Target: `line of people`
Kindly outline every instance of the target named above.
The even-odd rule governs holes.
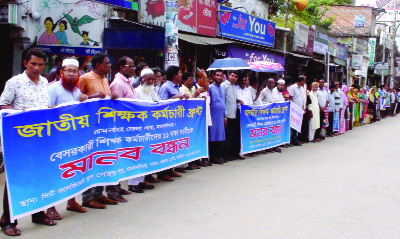
[[[146,63],[135,64],[131,57],[124,56],[115,63],[118,71],[110,85],[106,77],[110,72],[111,64],[107,55],[103,53],[95,54],[92,59],[92,71],[83,74],[81,64],[76,60],[71,58],[63,60],[58,70],[60,77],[59,81],[55,80],[51,84],[41,75],[45,66],[46,56],[42,50],[33,48],[26,52],[23,62],[26,70],[8,81],[0,98],[0,108],[21,110],[52,107],[69,102],[82,102],[91,98],[108,98],[112,99],[123,98],[138,99],[151,102],[172,99],[204,98],[207,103],[206,113],[209,132],[209,158],[195,161],[185,165],[157,173],[157,176],[149,175],[128,180],[128,190],[122,188],[121,184],[115,185],[94,187],[82,193],[82,206],[73,198],[68,201],[66,210],[82,213],[88,212],[85,208],[104,209],[108,206],[128,202],[124,196],[133,193],[142,193],[146,190],[155,188],[154,184],[163,181],[174,181],[174,177],[179,177],[187,171],[224,163],[237,159],[242,160],[255,154],[241,155],[240,130],[240,105],[259,105],[290,100],[304,110],[302,129],[300,134],[292,128],[290,144],[265,150],[258,153],[267,153],[282,152],[281,148],[300,146],[307,141],[318,142],[328,137],[341,134],[351,127],[346,124],[351,117],[351,126],[357,126],[368,118],[362,116],[365,112],[370,113],[369,109],[376,106],[372,118],[383,117],[382,108],[377,109],[378,101],[386,95],[390,95],[389,115],[395,112],[396,104],[392,108],[392,95],[396,96],[393,102],[400,102],[400,98],[394,91],[390,93],[382,91],[378,95],[374,93],[374,88],[370,89],[370,93],[364,96],[356,93],[357,84],[348,89],[338,81],[327,89],[323,78],[311,84],[311,90],[307,91],[305,75],[300,75],[292,86],[290,76],[277,80],[270,78],[262,82],[244,72],[232,71],[226,76],[223,70],[215,70],[209,77],[204,70],[198,69],[196,76],[189,72],[181,73],[179,67],[171,66],[164,72],[157,68],[150,69]],[[1,229],[7,236],[17,236],[22,233],[17,227],[17,221],[10,221],[8,196],[6,183],[3,201],[3,214],[0,220]],[[56,220],[63,219],[54,206],[45,211],[32,214],[32,222],[50,226],[57,225]],[[339,115],[339,130],[335,132],[333,126],[333,116],[336,111]],[[322,130],[326,125],[326,135]]]

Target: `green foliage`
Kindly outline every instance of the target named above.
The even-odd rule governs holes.
[[[323,16],[329,8],[330,5],[350,5],[352,2],[352,0],[309,0],[308,6],[305,10],[300,12],[296,10],[294,2],[289,1],[289,6],[287,27],[291,28],[293,29],[295,21],[298,21],[307,25],[316,25],[325,29],[329,30],[330,25],[334,22],[334,17],[332,17],[322,20]],[[275,22],[279,26],[285,26],[286,0],[269,0],[267,1],[270,5],[270,19]]]

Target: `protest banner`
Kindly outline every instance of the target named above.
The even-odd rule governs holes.
[[[304,110],[293,102],[290,102],[290,127],[301,133],[302,122],[304,113]]]
[[[290,142],[290,122],[289,118],[290,112],[290,102],[284,102],[282,103],[274,103],[266,105],[254,106],[246,105],[242,105],[240,114],[241,134],[241,154],[249,153],[275,147]]]
[[[173,100],[157,102],[147,102],[131,100],[113,100],[106,99],[68,105],[52,109],[37,110],[15,113],[2,113],[2,139],[12,220],[49,208],[78,195],[91,187],[116,184],[120,181],[165,170],[201,158],[208,158],[206,114],[206,104],[204,99],[190,100]]]
[[[334,111],[333,120],[333,131],[335,132],[339,131],[339,113],[337,110],[335,113]]]

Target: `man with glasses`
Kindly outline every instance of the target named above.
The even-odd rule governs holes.
[[[115,76],[113,81],[110,86],[111,92],[119,96],[117,97],[119,98],[127,98],[136,99],[136,94],[131,82],[130,78],[134,76],[135,72],[135,66],[133,61],[130,57],[126,56],[125,56],[121,58],[120,58],[117,63],[117,67],[119,71]]]

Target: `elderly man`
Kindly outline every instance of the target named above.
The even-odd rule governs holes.
[[[268,104],[273,102],[272,95],[272,91],[275,86],[275,79],[273,78],[269,78],[267,82],[267,83],[266,87],[262,90],[259,97],[262,101],[264,104]]]
[[[272,98],[274,103],[277,102],[284,102],[285,100],[282,93],[285,89],[285,80],[281,79],[279,79],[277,83],[278,83],[277,87],[275,87],[272,91]]]
[[[61,76],[61,80],[52,84],[48,87],[49,107],[54,107],[60,104],[69,102],[80,101],[85,101],[89,96],[82,94],[77,85],[79,77],[79,62],[74,59],[66,59],[62,61]],[[76,212],[85,213],[86,211],[80,204],[76,202],[75,198],[71,198],[73,199],[68,200],[67,206],[67,210]],[[62,219],[61,215],[57,211],[54,206],[47,210],[47,215],[54,220],[60,220]]]
[[[161,100],[176,99],[189,99],[189,97],[190,96],[181,94],[179,90],[180,88],[179,84],[181,83],[181,79],[182,75],[178,66],[169,66],[166,72],[167,80],[167,82],[162,85],[159,91],[159,95],[161,99]],[[158,179],[165,181],[173,181],[175,180],[171,177],[181,177],[181,175],[173,170],[174,169],[170,169],[158,173]]]
[[[328,91],[324,89],[324,83],[325,83],[323,78],[321,78],[318,83],[319,83],[319,87],[316,94],[317,94],[319,108],[320,110],[319,115],[320,113],[320,128],[317,129],[315,133],[315,137],[320,139],[323,140],[325,139],[325,136],[321,135],[322,128],[323,126],[323,122],[325,118],[325,110],[327,106],[328,106],[330,101],[328,99]]]
[[[91,60],[93,69],[92,71],[83,75],[79,79],[79,87],[82,93],[88,95],[89,98],[105,98],[106,96],[110,97],[115,100],[119,96],[115,93],[112,94],[107,80],[105,77],[110,71],[111,65],[107,55],[103,53],[96,53]],[[118,204],[118,201],[112,200],[103,195],[104,186],[97,186],[86,191],[82,194],[83,206],[91,208],[102,209],[106,208],[105,204],[109,205],[113,205]]]
[[[37,48],[32,48],[27,51],[23,59],[23,63],[26,69],[23,73],[13,77],[6,82],[5,88],[0,98],[0,109],[12,109],[23,110],[33,108],[48,108],[48,82],[45,78],[41,76],[45,66],[46,56],[42,50]],[[0,220],[0,226],[5,235],[10,236],[17,236],[21,235],[21,231],[17,227],[17,220],[11,223],[7,186],[6,182],[3,200],[3,214]],[[43,210],[32,215],[32,222],[50,226],[58,224],[45,214]]]
[[[306,104],[306,94],[304,86],[306,82],[306,78],[303,76],[299,76],[297,79],[295,84],[291,86],[289,90],[290,98],[291,101],[300,107],[304,110],[305,110]],[[291,129],[291,144],[295,146],[299,146],[301,145],[297,138],[298,134],[297,130]]]

